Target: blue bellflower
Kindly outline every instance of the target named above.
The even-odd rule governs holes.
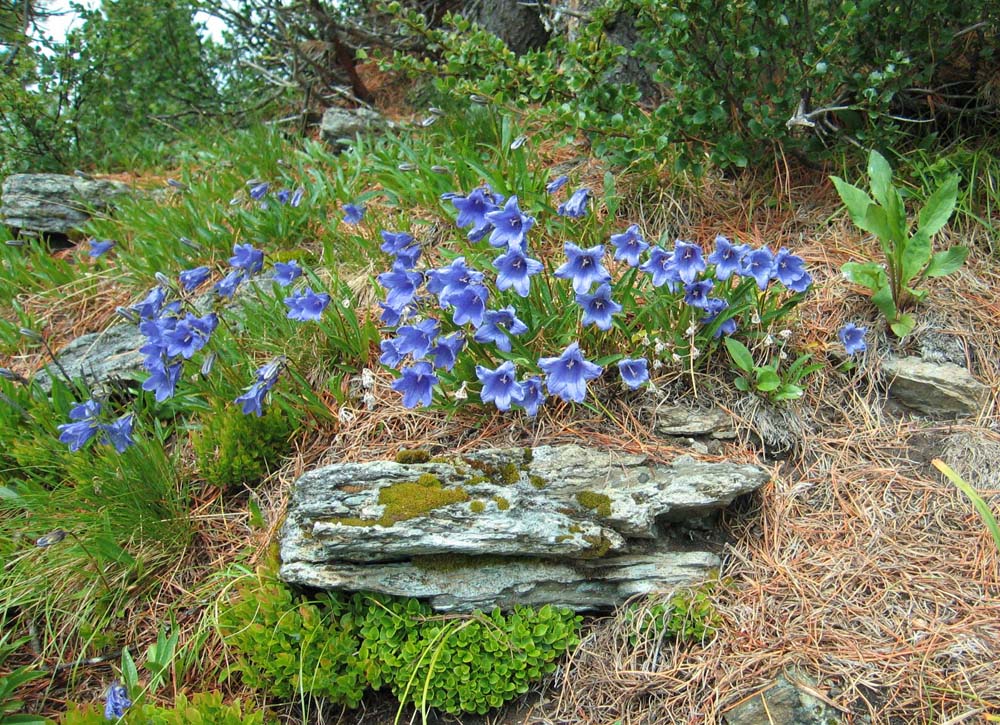
[[[648,363],[645,358],[633,359],[626,358],[619,361],[617,365],[623,382],[632,390],[637,389],[649,380]]]
[[[177,321],[172,330],[163,333],[163,339],[166,344],[165,353],[167,357],[181,356],[185,359],[189,359],[207,343],[218,324],[218,316],[211,312],[200,319],[188,312],[185,317]]]
[[[264,253],[249,244],[235,244],[233,248],[233,255],[228,260],[230,265],[235,268],[244,270],[251,275],[258,272],[263,268]]]
[[[714,322],[723,311],[729,308],[729,304],[727,300],[716,298],[707,298],[706,304],[703,308],[707,314],[701,320],[702,324],[708,325]],[[716,329],[713,335],[714,338],[718,338],[724,335],[732,335],[737,329],[737,323],[734,317],[727,317]]]
[[[259,182],[251,185],[249,192],[250,197],[255,200],[261,200],[267,193],[270,186],[269,182]]]
[[[553,194],[560,190],[564,186],[568,183],[569,177],[565,175],[561,175],[546,184],[545,189],[548,194]]]
[[[632,267],[638,267],[640,263],[640,257],[650,246],[641,235],[638,225],[633,224],[620,234],[611,235],[610,239],[611,243],[615,248],[614,259],[618,261],[623,261]]]
[[[425,361],[421,361],[401,370],[401,376],[391,384],[392,389],[403,394],[403,406],[409,408],[413,408],[419,405],[426,406],[432,405],[433,387],[438,381],[430,363]]]
[[[68,415],[73,422],[58,425],[56,429],[60,431],[59,441],[69,445],[71,453],[81,449],[101,428],[96,419],[101,411],[101,403],[91,399],[72,407]]]
[[[102,442],[109,443],[114,446],[115,450],[119,453],[123,452],[135,442],[132,436],[132,432],[135,420],[135,413],[128,413],[118,418],[114,423],[102,425]]]
[[[528,297],[530,289],[530,277],[541,272],[544,267],[540,261],[527,257],[520,248],[510,248],[506,253],[498,257],[493,261],[493,265],[498,271],[497,288],[502,291],[513,287],[519,296]]]
[[[167,291],[163,286],[158,286],[150,291],[143,300],[133,305],[131,309],[138,313],[142,319],[151,319],[157,317],[166,298]]]
[[[580,218],[586,215],[588,209],[587,204],[590,194],[590,189],[585,187],[574,191],[570,198],[558,206],[557,212],[559,215],[574,218]]]
[[[378,282],[388,291],[386,302],[388,306],[397,311],[401,311],[415,299],[418,287],[423,282],[423,275],[419,272],[410,271],[397,260],[390,271],[378,275]]]
[[[276,383],[282,368],[287,360],[284,356],[278,356],[257,370],[255,374],[255,382],[241,395],[236,398],[234,402],[241,404],[242,413],[248,416],[251,412],[257,417],[261,417],[263,413],[262,408],[263,399]]]
[[[703,309],[707,309],[709,304],[709,296],[714,286],[714,281],[708,278],[703,280],[689,283],[684,285],[685,295],[684,302],[690,306]]]
[[[421,247],[408,232],[390,232],[382,230],[381,235],[384,241],[380,246],[381,250],[395,256],[397,261],[406,269],[412,269],[421,253]]]
[[[604,371],[600,366],[585,360],[577,342],[572,342],[559,357],[540,358],[539,366],[546,375],[546,387],[550,393],[568,402],[584,402],[587,390],[587,381],[597,378]]]
[[[568,261],[559,267],[554,273],[555,277],[572,280],[573,290],[578,294],[586,293],[594,283],[601,284],[611,280],[611,276],[602,263],[604,248],[601,244],[584,250],[571,242],[564,242],[564,250]]]
[[[774,256],[767,246],[747,253],[743,258],[743,268],[740,274],[753,277],[757,283],[760,290],[765,290],[772,276]]]
[[[506,247],[511,248],[518,247],[525,249],[526,234],[535,223],[535,219],[522,213],[518,205],[518,200],[516,196],[512,196],[505,204],[503,210],[491,211],[485,214],[486,220],[492,224],[494,228],[490,235],[489,244],[495,247]]]
[[[523,402],[524,392],[522,386],[516,380],[516,370],[513,362],[506,361],[493,370],[477,365],[476,374],[482,384],[481,398],[484,403],[493,402],[500,411],[508,411],[513,403],[519,403]]]
[[[105,703],[104,714],[106,720],[116,720],[124,717],[126,710],[132,705],[132,701],[128,697],[127,689],[121,684],[116,682],[107,690]]]
[[[183,365],[179,362],[169,365],[161,361],[157,364],[147,367],[151,374],[142,384],[142,389],[150,392],[154,392],[156,401],[161,402],[173,396]]]
[[[471,284],[480,284],[484,278],[482,273],[467,266],[464,255],[456,258],[447,266],[432,270],[427,273],[428,282],[427,287],[428,292],[438,295],[440,304],[444,307],[449,307],[448,297],[461,291]]]
[[[284,298],[285,303],[289,308],[287,318],[298,321],[316,321],[320,319],[323,312],[331,300],[327,293],[316,293],[310,287]]]
[[[216,283],[213,288],[218,295],[225,298],[231,298],[239,286],[247,277],[247,273],[241,269],[233,269],[224,278]]]
[[[486,308],[486,302],[488,298],[488,290],[484,285],[478,284],[466,285],[461,291],[448,295],[447,301],[453,308],[453,322],[457,325],[463,325],[469,323],[478,328],[482,323]]]
[[[286,263],[282,262],[275,262],[272,279],[283,287],[291,285],[303,272],[297,261],[293,260]]]
[[[387,339],[380,342],[380,346],[381,354],[379,359],[382,364],[393,368],[397,367],[405,358],[405,354],[399,351],[398,346],[398,341],[394,339]]]
[[[397,331],[396,348],[400,354],[409,354],[416,360],[422,359],[428,355],[439,332],[440,326],[438,320],[431,318],[419,321],[414,325],[400,326]]]
[[[777,279],[786,289],[791,289],[793,285],[806,274],[805,263],[803,259],[797,255],[791,254],[787,248],[783,247],[774,255],[773,264],[773,278]]]
[[[305,190],[303,187],[299,187],[293,192],[289,201],[289,206],[295,208],[299,207],[304,197]]]
[[[654,288],[666,285],[671,292],[676,291],[677,285],[681,282],[674,260],[673,255],[659,246],[653,246],[651,250],[647,261],[639,267],[640,270],[649,274]]]
[[[499,208],[493,195],[486,188],[478,188],[465,197],[458,195],[450,196],[450,201],[459,213],[455,223],[458,228],[472,227],[470,234],[490,227],[490,223],[486,217],[487,213],[495,211]]]
[[[741,263],[742,257],[750,250],[747,244],[733,245],[730,240],[719,234],[715,240],[715,251],[708,257],[707,262],[715,265],[714,276],[721,281],[728,280],[734,273],[739,274],[742,268]]]
[[[113,240],[104,240],[90,239],[89,242],[90,248],[88,252],[89,256],[93,258],[98,258],[104,254],[116,244]]]
[[[592,324],[605,331],[611,328],[613,315],[621,312],[622,306],[611,299],[611,286],[607,283],[602,283],[593,294],[587,293],[577,294],[576,301],[583,309],[582,325]]]
[[[521,406],[529,417],[536,417],[539,407],[544,403],[545,397],[541,380],[537,375],[526,380],[521,383],[522,399],[520,403]]]
[[[201,266],[180,272],[179,277],[180,284],[185,291],[190,292],[202,285],[211,276],[211,270],[206,266]]]
[[[482,323],[475,332],[474,340],[481,343],[494,343],[502,351],[510,353],[512,346],[509,336],[516,336],[522,334],[528,330],[527,326],[520,320],[516,316],[513,306],[508,306],[502,309],[485,311]]]
[[[676,240],[673,254],[673,261],[682,282],[689,285],[706,268],[701,249],[697,244]]]
[[[847,354],[852,356],[867,349],[867,345],[864,338],[867,332],[867,328],[857,326],[852,323],[847,323],[838,331],[838,338],[843,345]]]
[[[344,213],[343,222],[349,224],[354,225],[360,223],[363,218],[365,211],[364,206],[349,203],[343,205],[343,209]]]
[[[433,348],[429,352],[428,356],[433,360],[434,369],[444,369],[448,371],[453,370],[455,364],[458,356],[464,347],[465,343],[465,336],[459,331],[447,336],[442,336],[438,337]]]

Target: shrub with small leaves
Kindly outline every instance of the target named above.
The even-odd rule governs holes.
[[[236,652],[237,660],[233,669],[241,674],[244,682],[251,687],[264,690],[278,697],[289,698],[306,694],[354,707],[360,702],[367,685],[357,654],[360,646],[359,628],[351,601],[334,595],[319,595],[316,600],[306,600],[295,595],[263,567],[257,575],[238,588],[237,600],[220,616],[220,628],[227,644]]]
[[[127,725],[263,725],[274,720],[265,716],[264,712],[245,711],[240,701],[224,704],[220,693],[195,693],[190,700],[183,694],[179,694],[172,709],[149,704],[127,710],[121,722]],[[100,705],[91,704],[86,706],[72,705],[60,721],[60,725],[102,725],[108,722]]]
[[[452,714],[467,712],[482,714],[526,692],[530,685],[554,669],[556,659],[577,642],[577,629],[580,619],[570,611],[547,606],[537,610],[520,607],[506,616],[497,609],[487,615],[478,612],[468,619],[433,616],[428,608],[414,600],[373,599],[361,620],[362,645],[360,655],[364,661],[368,677],[374,687],[388,686],[401,702],[440,709]]]
[[[717,583],[711,582],[695,589],[679,591],[666,600],[650,600],[627,608],[624,617],[636,634],[629,635],[629,642],[634,645],[641,639],[658,639],[665,636],[677,638],[682,641],[702,641],[712,636],[721,623],[721,618],[712,598],[717,590]]]
[[[256,484],[279,465],[281,457],[289,451],[289,441],[294,429],[294,424],[279,406],[270,406],[262,417],[245,415],[237,408],[220,406],[202,417],[202,428],[195,433],[193,443],[201,476],[210,484],[224,489],[245,484]]]

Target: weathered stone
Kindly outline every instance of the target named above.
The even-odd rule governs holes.
[[[803,673],[796,671],[794,679],[802,684],[797,685],[783,675],[776,678],[773,683],[755,696],[726,712],[724,721],[729,725],[771,725],[778,723],[785,725],[834,725],[842,720],[839,712],[811,694],[807,690],[815,690],[815,684]]]
[[[980,412],[989,394],[989,388],[975,379],[965,368],[949,363],[929,362],[916,357],[886,359],[881,366],[889,382],[889,396],[905,406],[934,418],[945,418],[973,416]]]
[[[321,138],[335,149],[343,149],[350,145],[356,135],[378,131],[387,125],[380,113],[364,108],[348,109],[337,107],[331,107],[324,112],[320,125]]]
[[[142,370],[142,356],[138,351],[146,340],[135,326],[130,324],[117,324],[102,332],[85,334],[73,340],[57,354],[60,365],[73,378],[82,377],[95,392],[105,389],[113,381],[132,379],[136,373]],[[47,392],[52,388],[52,375],[62,374],[54,364],[50,364],[35,373],[34,380]]]
[[[717,408],[699,409],[675,406],[657,409],[654,416],[654,431],[657,435],[687,437],[709,437],[715,439],[735,439],[736,435],[733,419],[724,411]]]
[[[517,0],[494,0],[489,3],[466,3],[461,11],[466,18],[479,25],[485,30],[501,39],[509,49],[518,55],[543,47],[549,41],[549,34],[540,17],[538,8]]]
[[[768,481],[768,473],[756,466],[699,462],[685,455],[668,464],[656,464],[644,456],[567,445],[482,451],[456,460],[407,465],[391,462],[331,465],[302,475],[294,485],[281,543],[282,575],[287,581],[314,586],[334,586],[432,597],[451,609],[506,606],[517,592],[543,598],[545,592],[562,592],[580,608],[618,604],[630,595],[703,580],[708,570],[719,564],[713,553],[689,551],[668,543],[670,527],[696,521]],[[456,557],[488,558],[493,573],[489,580],[471,576],[477,588],[464,584],[449,589],[453,576],[428,575],[412,559],[431,556],[451,561]],[[386,505],[402,491],[413,495],[414,507],[405,513]],[[441,491],[460,492],[436,504]]]
[[[16,174],[5,178],[2,187],[2,203],[0,213],[4,224],[13,229],[28,230],[49,234],[67,234],[83,225],[94,211],[101,212],[109,208],[115,199],[129,192],[129,186],[117,181],[84,179],[74,176],[55,174]]]

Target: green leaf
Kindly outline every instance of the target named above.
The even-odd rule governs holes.
[[[909,334],[914,328],[916,324],[915,318],[909,314],[903,314],[894,322],[890,322],[890,328],[897,337],[902,338]]]
[[[947,275],[957,270],[964,264],[969,252],[968,248],[956,245],[945,251],[934,254],[931,259],[923,274],[927,277],[938,277]]]
[[[845,205],[852,220],[857,226],[862,227],[862,223],[868,208],[874,203],[865,191],[844,181],[836,176],[832,176],[831,179],[837,191]]]
[[[892,297],[892,292],[890,286],[885,286],[877,291],[871,298],[873,303],[882,313],[888,321],[892,322],[896,321],[898,314],[897,307]]]
[[[958,177],[952,174],[929,198],[919,213],[918,220],[918,227],[919,231],[925,232],[929,238],[939,231],[946,224],[952,213],[956,204],[957,197]]]
[[[757,375],[756,388],[763,392],[770,392],[777,389],[782,385],[781,380],[774,370],[769,367],[765,367],[757,369]]]
[[[862,221],[858,226],[863,229],[872,233],[878,237],[881,249],[887,257],[891,256],[894,245],[901,244],[905,238],[901,229],[893,223],[885,209],[872,203],[868,208]]]
[[[734,380],[734,384],[737,389],[743,392],[749,392],[750,388],[749,383],[746,378],[742,377],[738,377]]]
[[[931,239],[922,229],[918,229],[916,233],[908,240],[903,250],[902,258],[901,281],[907,283],[919,274],[931,258]]]
[[[892,169],[887,161],[879,152],[872,150],[869,156],[867,168],[872,193],[875,198],[882,206],[887,208],[891,206],[892,202],[890,198],[892,190]]]
[[[791,384],[784,384],[776,393],[771,396],[772,400],[777,402],[798,399],[803,395],[803,388],[797,385]]]
[[[727,337],[724,342],[727,349],[731,357],[737,366],[745,372],[750,373],[754,371],[754,364],[752,356],[750,352],[743,343],[733,338]]]
[[[139,680],[137,667],[128,649],[124,648],[122,651],[122,662],[121,666],[122,674],[122,678],[126,688],[130,693],[135,688]]]
[[[52,725],[53,721],[36,715],[26,714],[15,714],[2,717],[2,723],[5,725]]]
[[[933,459],[932,464],[940,471],[963,493],[969,498],[981,516],[997,547],[1000,552],[1000,526],[990,506],[978,493],[974,488],[949,466],[939,459]]]
[[[875,292],[884,287],[888,287],[888,280],[884,268],[879,264],[872,262],[861,263],[849,262],[843,265],[841,269],[842,273],[849,281],[863,286]]]

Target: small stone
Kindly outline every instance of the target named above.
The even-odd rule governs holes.
[[[989,388],[975,379],[965,368],[951,363],[930,362],[916,357],[886,359],[882,364],[882,368],[889,382],[889,396],[903,405],[933,418],[952,418],[978,415],[989,395]]]
[[[387,125],[385,119],[378,113],[367,108],[347,109],[332,106],[325,111],[320,124],[321,137],[335,150],[343,150],[350,145],[358,134],[364,134],[379,131]]]
[[[684,406],[657,408],[654,417],[654,433],[663,436],[692,437],[708,437],[725,440],[736,439],[735,427],[731,417],[724,411],[718,408],[702,409],[689,408]]]
[[[771,725],[778,723],[785,725],[835,725],[841,721],[840,713],[782,675],[754,697],[738,705],[725,713],[725,722],[729,725]],[[801,683],[809,689],[815,689],[813,681],[800,671],[796,671],[793,679]]]

